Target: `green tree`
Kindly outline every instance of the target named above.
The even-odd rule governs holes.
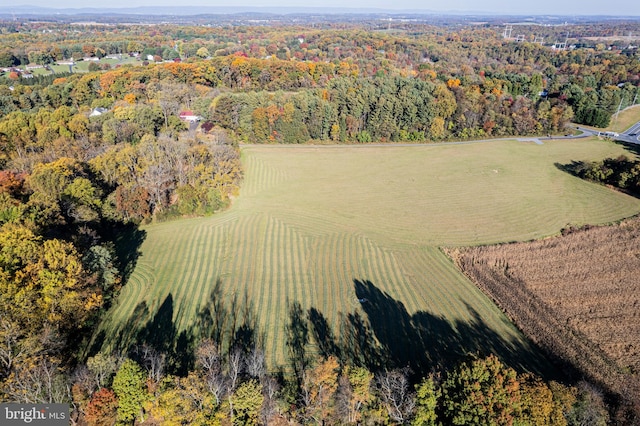
[[[10,67],[15,66],[19,64],[19,60],[8,50],[3,50],[5,51],[0,52],[0,67]]]
[[[209,57],[210,55],[210,54],[209,50],[205,47],[200,47],[196,52],[196,56],[198,56],[200,58],[205,59]]]
[[[241,384],[235,391],[232,397],[233,403],[234,415],[233,419],[235,425],[255,425],[259,423],[260,410],[264,400],[264,396],[262,392],[262,385],[254,379],[252,379]]]
[[[449,374],[442,387],[442,397],[444,413],[444,419],[448,424],[459,425],[510,425],[521,411],[519,383],[516,379],[516,374],[514,370],[503,365],[496,356],[492,355],[484,359],[476,359],[462,364]]]
[[[418,426],[435,426],[437,423],[436,409],[440,395],[440,391],[436,388],[436,384],[432,378],[425,378],[416,387],[416,397],[415,395],[416,405],[415,414],[411,425]]]
[[[147,398],[147,394],[145,386],[145,373],[137,363],[127,358],[119,368],[113,380],[113,389],[118,399],[118,404],[117,417],[119,422],[126,424],[134,424],[135,420],[142,415],[142,407]]]

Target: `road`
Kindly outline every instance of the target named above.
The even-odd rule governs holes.
[[[620,137],[624,137],[624,141],[631,143],[640,143],[640,121],[632,126],[620,135]]]
[[[638,122],[632,126],[628,129],[623,132],[612,138],[617,141],[629,143],[640,144],[640,122]],[[578,126],[577,129],[583,132],[583,135],[598,135],[604,133],[590,129]]]
[[[274,144],[268,146],[277,147],[290,148],[294,146],[299,147],[328,148],[335,148],[348,146],[352,148],[381,147],[410,147],[423,146],[446,145],[467,144],[487,142],[493,142],[503,140],[517,140],[521,142],[533,142],[539,144],[543,144],[545,140],[556,140],[585,138],[591,136],[602,136],[604,132],[578,126],[575,128],[583,133],[576,135],[571,134],[563,135],[552,135],[545,137],[522,137],[512,136],[501,138],[447,142],[415,143],[375,143],[353,144],[320,144],[316,145],[312,144]],[[612,139],[622,142],[629,143],[640,144],[640,121],[622,133]],[[245,144],[241,143],[240,147],[254,146],[253,144]],[[264,146],[266,144],[256,144],[255,146]]]

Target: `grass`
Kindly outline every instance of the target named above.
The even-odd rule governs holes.
[[[625,109],[619,113],[617,117],[615,113],[612,117],[610,126],[605,130],[612,131],[621,133],[629,128],[636,123],[640,121],[640,104]]]
[[[128,64],[139,65],[143,63],[135,58],[129,57],[125,55],[121,60],[109,58],[104,58],[97,62],[99,65],[107,63],[114,69],[117,65],[124,65]],[[89,61],[77,61],[73,67],[73,72],[78,72],[83,73],[88,72],[88,67],[91,62]],[[50,65],[50,66],[54,73],[65,73],[69,72],[69,65]],[[42,68],[33,69],[32,71],[34,75],[47,75],[51,73],[51,71]]]
[[[206,218],[181,220],[144,227],[147,233],[135,271],[101,325],[94,344],[104,350],[127,348],[140,334],[136,331],[156,324],[162,306],[167,340],[186,330],[194,336],[211,333],[211,312],[221,312],[237,323],[251,323],[263,336],[270,365],[286,365],[285,326],[291,304],[298,301],[305,312],[316,308],[336,335],[349,313],[366,319],[380,346],[403,360],[399,346],[406,345],[414,358],[426,353],[431,362],[440,362],[450,352],[458,355],[478,351],[495,351],[526,370],[540,362],[533,348],[489,299],[464,277],[438,247],[482,244],[533,239],[555,234],[568,224],[605,223],[640,213],[640,201],[602,186],[588,183],[562,172],[555,164],[579,160],[593,160],[624,153],[622,146],[592,139],[576,141],[549,141],[543,145],[511,141],[470,144],[403,147],[345,146],[252,146],[242,149],[246,175],[241,194],[229,211]],[[320,351],[319,345],[311,345],[310,351]]]

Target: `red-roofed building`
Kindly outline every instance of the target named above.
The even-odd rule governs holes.
[[[193,122],[200,121],[201,117],[194,114],[193,111],[188,110],[186,111],[182,111],[179,115],[180,120],[189,122]]]

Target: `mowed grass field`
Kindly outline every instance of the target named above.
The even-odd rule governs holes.
[[[408,325],[431,331],[429,346],[437,350],[513,352],[515,360],[529,345],[499,309],[460,273],[438,247],[470,245],[533,239],[558,233],[564,226],[611,222],[640,213],[640,200],[581,180],[562,171],[556,166],[575,160],[592,160],[627,153],[621,146],[593,139],[550,141],[540,145],[530,142],[504,141],[467,144],[419,146],[248,146],[242,148],[245,178],[240,195],[229,210],[208,218],[186,219],[144,227],[147,234],[135,270],[101,325],[94,345],[105,350],[129,347],[140,329],[154,330],[173,340],[184,330],[197,337],[205,314],[214,310],[217,302],[231,306],[235,298],[257,322],[271,366],[287,364],[285,331],[291,303],[298,302],[305,312],[313,307],[321,313],[337,336],[342,318],[350,312],[368,320],[377,339],[390,350],[398,350],[393,335],[409,335],[398,329]]]
[[[629,128],[640,120],[640,105],[635,105],[617,113],[613,115],[610,126],[606,130],[618,132],[623,132]]]

